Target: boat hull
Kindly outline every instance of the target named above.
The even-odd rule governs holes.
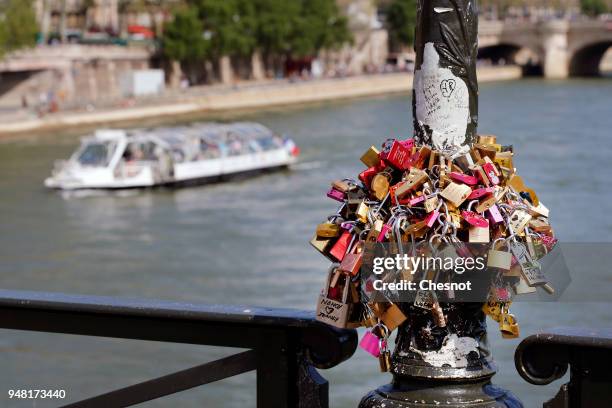
[[[276,166],[246,170],[239,172],[198,177],[190,179],[170,181],[162,183],[147,185],[119,186],[74,186],[68,188],[64,186],[47,185],[47,187],[53,190],[68,190],[72,191],[83,190],[95,190],[108,191],[148,189],[175,188],[180,188],[206,185],[251,178],[277,172],[287,171],[290,167],[290,163],[284,163]]]

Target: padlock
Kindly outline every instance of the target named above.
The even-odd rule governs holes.
[[[388,307],[384,311],[381,315],[380,318],[388,329],[389,333],[393,331],[404,322],[407,318],[398,306],[394,303],[390,303]]]
[[[437,209],[428,214],[424,221],[427,226],[427,227],[431,228],[438,219],[438,218],[440,214],[438,210]]]
[[[427,213],[429,213],[435,210],[436,210],[439,205],[439,200],[436,194],[432,196],[429,196],[425,199],[424,204],[424,208]]]
[[[382,171],[385,167],[384,164],[379,164],[379,165],[371,167],[359,173],[358,178],[364,185],[368,186],[372,183],[371,182],[375,175]]]
[[[340,233],[340,226],[337,224],[329,222],[325,222],[318,225],[316,229],[316,233],[317,237],[326,238],[332,238],[337,237]]]
[[[495,155],[494,163],[495,163],[503,169],[509,169],[507,170],[512,171],[514,170],[513,161],[512,156],[513,158],[513,153],[511,152],[497,152],[496,157]]]
[[[496,249],[497,244],[506,240],[501,238],[495,240],[492,244],[490,249],[487,254],[487,268],[496,268],[501,270],[505,272],[510,270],[512,263],[512,254],[509,252]]]
[[[458,207],[465,201],[472,191],[470,187],[465,185],[452,182],[439,194],[444,198],[455,206]]]
[[[478,135],[478,144],[485,145],[489,145],[496,144],[496,136],[494,135]]]
[[[494,300],[488,300],[483,306],[482,308],[483,312],[497,322],[499,323],[502,312],[502,303],[498,302]]]
[[[476,212],[481,214],[485,211],[492,207],[492,206],[496,204],[497,200],[496,196],[492,196],[482,201],[476,206]]]
[[[472,171],[478,178],[482,184],[486,187],[491,187],[492,185],[484,170],[482,166],[477,164],[478,165],[473,166]]]
[[[537,207],[539,204],[539,200],[534,190],[527,187],[524,183],[522,178],[518,175],[514,174],[507,180],[506,185],[513,189],[517,193],[523,192],[527,192],[531,198],[532,205]]]
[[[379,235],[377,239],[378,242],[382,242],[388,238],[388,234],[392,227],[393,226],[388,223],[384,225],[383,226]]]
[[[468,241],[471,243],[486,243],[490,242],[490,231],[488,225],[486,227],[470,226],[468,230]]]
[[[419,149],[417,153],[412,157],[412,166],[418,169],[423,169],[428,162],[431,152],[432,151],[430,147],[424,145],[419,148]]]
[[[509,225],[512,231],[518,232],[523,231],[532,218],[532,217],[529,213],[525,211],[520,209],[516,209],[509,217]]]
[[[397,198],[402,198],[407,194],[415,190],[428,180],[427,172],[416,168],[412,168],[406,176],[405,180],[395,185],[394,193]]]
[[[463,183],[470,186],[478,184],[478,180],[476,177],[456,172],[451,172],[450,171],[449,176],[452,180]]]
[[[364,224],[368,222],[368,217],[369,207],[366,203],[362,201],[358,206],[356,211],[355,212],[356,217],[360,222],[365,223]]]
[[[368,243],[373,243],[378,242],[378,238],[384,226],[384,222],[380,219],[376,219],[372,225],[371,226],[367,236],[366,237],[365,241]]]
[[[369,168],[373,167],[378,165],[380,161],[379,153],[380,153],[376,147],[372,146],[361,156],[360,160]]]
[[[495,158],[497,151],[495,148],[489,145],[479,144],[475,144],[474,146],[478,151],[482,159],[488,159],[492,160]]]
[[[342,295],[342,299],[340,302],[329,297],[329,291],[333,270],[330,269],[327,280],[326,287],[319,297],[316,312],[316,320],[340,328],[347,328],[348,318],[352,308],[352,304],[348,302],[350,280],[347,279],[345,283]]]
[[[335,189],[344,193],[346,193],[351,190],[355,187],[355,185],[346,180],[336,180],[331,183],[331,187]]]
[[[510,251],[516,260],[519,267],[521,275],[525,280],[529,286],[539,286],[548,283],[546,278],[542,272],[540,265],[535,261],[530,256],[526,246],[514,239],[508,239],[507,244]]]
[[[393,139],[388,141],[383,145],[383,149],[380,153],[380,158],[384,160],[387,164],[395,168],[395,169],[403,171],[408,169],[410,166],[411,150],[397,140]]]
[[[513,314],[506,313],[502,313],[500,317],[500,330],[503,338],[516,338],[520,336],[519,327],[516,318]]]
[[[380,346],[380,338],[376,336],[373,332],[369,331],[364,334],[358,346],[370,354],[375,357],[379,357],[381,349]]]
[[[320,237],[316,235],[310,240],[310,244],[318,251],[323,255],[334,262],[336,260],[330,255],[329,250],[333,241],[333,238],[326,238]]]
[[[472,200],[468,205],[467,210],[461,211],[461,215],[464,220],[471,226],[483,228],[489,228],[489,222],[484,217],[477,213],[470,210],[475,204],[479,202],[476,200]]]
[[[504,221],[503,217],[501,214],[497,205],[492,205],[487,211],[488,218],[490,222],[490,223],[495,224],[500,223]]]
[[[362,265],[363,257],[363,250],[361,245],[355,245],[355,248],[350,253],[346,253],[343,258],[338,269],[352,276],[356,276],[359,272]]]
[[[494,192],[494,188],[492,187],[485,187],[481,188],[478,188],[473,190],[468,197],[469,200],[477,199],[492,193]]]
[[[390,177],[388,173],[380,172],[373,177],[370,186],[372,192],[374,197],[378,200],[383,200],[389,192],[390,183],[389,182]]]
[[[345,230],[342,234],[330,249],[329,254],[335,261],[341,262],[343,259],[353,237],[351,233]]]
[[[330,188],[330,189],[327,193],[327,197],[328,197],[340,202],[344,202],[346,195],[345,193],[334,188]]]
[[[385,346],[381,351],[378,358],[379,358],[380,371],[383,372],[388,372],[391,370],[391,366],[392,364],[390,351],[388,349],[386,345]]]

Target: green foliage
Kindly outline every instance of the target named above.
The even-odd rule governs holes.
[[[252,0],[192,0],[191,3],[196,9],[209,39],[213,55],[217,58],[224,55],[241,56],[246,56],[252,53],[256,44],[255,36],[257,21]]]
[[[36,37],[38,30],[35,13],[32,4],[32,0],[6,0],[0,2],[0,55],[17,49],[34,46],[36,42]]]
[[[387,20],[391,45],[396,48],[403,45],[411,45],[414,43],[414,39],[416,23],[416,11],[417,7],[416,0],[395,0],[388,6],[387,13]]]
[[[605,0],[581,0],[580,3],[581,11],[586,15],[593,17],[595,17],[599,15],[604,14],[608,12],[608,7]]]
[[[206,57],[210,49],[210,43],[204,39],[204,32],[203,25],[198,16],[197,10],[186,8],[182,8],[175,11],[173,21],[167,24],[165,28],[162,40],[164,55],[170,59],[176,60],[189,63],[196,62]]]
[[[237,57],[244,60],[251,56],[255,50],[261,50],[265,56],[278,62],[287,57],[315,56],[320,49],[334,48],[351,41],[347,18],[341,15],[337,6],[335,0],[186,0],[186,7],[177,9],[174,14],[174,20],[166,26],[163,39],[164,52],[167,57],[184,62],[208,59],[216,61],[223,56]]]
[[[312,56],[322,49],[333,48],[352,41],[352,37],[348,27],[347,17],[341,15],[334,0],[254,0],[258,14],[258,44],[266,54],[284,55],[297,57]]]

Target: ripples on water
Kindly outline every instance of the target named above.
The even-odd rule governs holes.
[[[336,208],[324,195],[330,179],[356,175],[362,169],[358,158],[367,147],[391,136],[409,136],[412,122],[409,97],[397,96],[320,105],[251,115],[245,119],[260,121],[278,131],[293,136],[304,152],[293,170],[237,182],[177,190],[131,191],[127,193],[76,192],[64,194],[44,191],[42,182],[55,160],[69,156],[77,141],[70,136],[43,137],[0,145],[0,218],[0,287],[133,297],[144,297],[203,302],[313,308],[328,265],[307,243],[315,226]],[[610,140],[612,80],[559,82],[527,81],[483,85],[480,98],[480,132],[497,134],[503,142],[515,145],[517,169],[552,211],[552,221],[561,240],[575,242],[610,241],[612,204],[608,165],[612,152]],[[0,340],[3,368],[0,372],[0,393],[13,388],[64,388],[73,400],[205,362],[234,350],[3,331]],[[552,326],[609,325],[612,320],[608,304],[518,304],[514,307],[524,335]],[[331,382],[332,407],[352,407],[369,390],[389,380],[389,375],[378,373],[378,363],[358,350],[350,361],[323,373]],[[146,406],[205,406],[243,407],[256,405],[253,373],[151,403]],[[493,351],[501,370],[494,381],[515,391],[531,407],[554,395],[561,382],[545,387],[529,386],[515,374],[512,354],[519,340],[502,340],[494,326],[490,329]],[[594,280],[608,278],[603,270],[600,275],[573,278]],[[2,398],[0,406],[25,406]]]

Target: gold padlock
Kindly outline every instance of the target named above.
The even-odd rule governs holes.
[[[520,333],[519,327],[513,314],[502,314],[500,318],[500,330],[503,338],[515,338],[519,337]]]
[[[371,182],[371,189],[375,198],[379,200],[383,200],[389,191],[390,184],[389,179],[389,174],[382,172],[377,174],[373,178]]]
[[[361,202],[358,206],[356,212],[356,216],[358,220],[364,223],[368,223],[368,219],[367,216],[369,211],[369,207],[365,202]]]
[[[379,152],[375,146],[371,146],[361,157],[360,160],[369,168],[377,166],[380,163]]]
[[[394,330],[404,322],[407,318],[401,310],[396,304],[391,303],[381,315],[381,319],[390,332]]]
[[[340,233],[340,226],[333,223],[327,222],[318,225],[316,229],[316,236],[324,238],[332,238],[337,237]]]
[[[472,191],[470,187],[466,185],[450,182],[446,188],[440,193],[441,196],[455,206],[458,207],[464,202]]]
[[[488,134],[486,135],[478,135],[478,144],[488,145],[495,144],[496,144],[496,137],[497,136]]]
[[[379,358],[380,371],[383,372],[388,372],[390,371],[392,362],[391,361],[391,355],[389,351],[385,349],[385,350],[380,353]]]
[[[494,320],[494,321],[498,322],[500,321],[500,317],[502,313],[502,303],[499,302],[495,300],[489,300],[488,302],[484,304],[482,308],[483,312]]]

